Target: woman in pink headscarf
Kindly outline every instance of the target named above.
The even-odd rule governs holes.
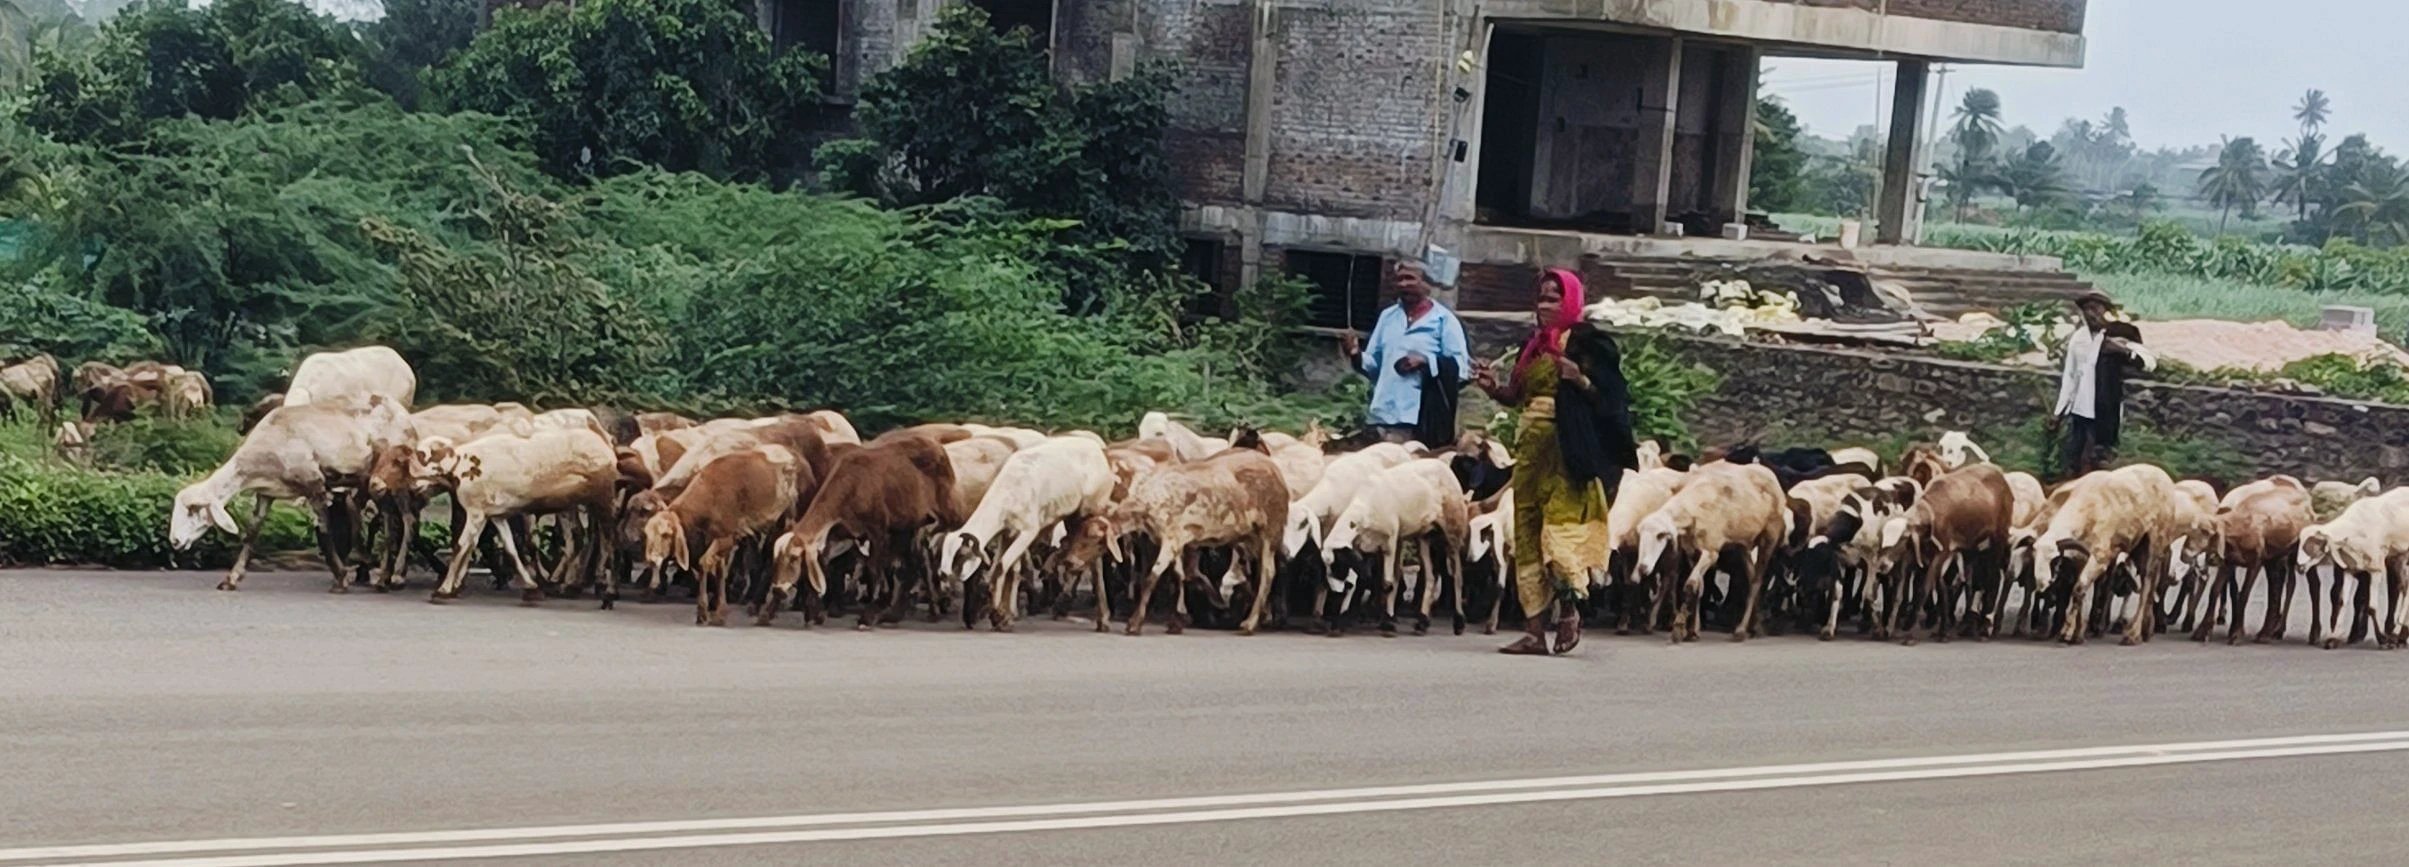
[[[1630,427],[1628,388],[1621,374],[1619,351],[1608,334],[1582,321],[1585,298],[1580,278],[1567,269],[1550,269],[1541,277],[1535,307],[1535,330],[1521,351],[1509,379],[1500,383],[1493,368],[1480,364],[1473,381],[1498,402],[1522,409],[1512,449],[1516,462],[1511,483],[1517,593],[1525,612],[1525,635],[1500,651],[1520,655],[1549,655],[1547,626],[1552,614],[1556,654],[1568,653],[1580,642],[1580,611],[1591,573],[1606,568],[1608,506],[1623,469],[1636,466],[1635,441]]]

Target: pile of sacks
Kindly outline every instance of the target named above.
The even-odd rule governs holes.
[[[1679,329],[1695,333],[1739,337],[1749,329],[1801,321],[1798,297],[1792,292],[1775,293],[1756,289],[1744,280],[1709,280],[1699,287],[1700,302],[1667,302],[1659,298],[1609,299],[1590,305],[1584,313],[1589,322],[1621,328]]]

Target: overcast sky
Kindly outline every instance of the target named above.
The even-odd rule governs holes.
[[[2335,104],[2329,133],[2365,132],[2392,151],[2409,150],[2409,70],[2399,46],[2409,31],[2409,0],[2090,0],[2086,32],[2089,42],[2087,68],[2073,70],[1978,66],[1951,67],[1945,99],[1952,106],[1967,87],[1990,87],[2001,94],[2007,127],[2024,125],[2047,137],[2069,116],[2099,119],[2114,105],[2128,108],[2135,137],[2144,148],[2216,143],[2221,135],[2254,135],[2274,153],[2279,142],[2298,133],[2289,111],[2308,88],[2323,88]],[[1876,74],[1882,101],[1889,102],[1891,64],[1768,57],[1767,91],[1785,98],[1812,133],[1844,139],[1860,125],[1876,121]]]

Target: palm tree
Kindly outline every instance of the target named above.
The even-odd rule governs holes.
[[[2293,116],[2301,125],[2304,136],[2313,133],[2324,125],[2330,118],[2332,111],[2331,101],[2322,89],[2310,89],[2304,95],[2300,104],[2295,107]]]
[[[2358,179],[2343,189],[2344,202],[2333,212],[2336,221],[2351,227],[2362,242],[2398,244],[2409,243],[2409,173],[2405,173],[2398,164],[2388,161],[2368,163]]]
[[[2019,210],[2044,206],[2064,199],[2069,194],[2055,147],[2048,142],[2035,142],[2022,153],[2008,159],[1997,176],[1996,184],[2000,190],[2015,199]]]
[[[1961,151],[1961,163],[1968,162],[1967,156],[1972,156],[1971,162],[1981,162],[1987,160],[2001,137],[2002,102],[1996,92],[1985,88],[1976,88],[1968,91],[1953,113],[1954,123],[1950,135]]]
[[[2267,192],[2265,155],[2262,147],[2251,137],[2226,138],[2216,165],[2203,171],[2198,180],[2199,193],[2210,203],[2220,208],[2219,235],[2224,234],[2230,212],[2238,208],[2247,220],[2253,217],[2258,202],[2264,199]]]
[[[2274,202],[2296,204],[2298,221],[2307,222],[2309,204],[2321,195],[2328,163],[2321,133],[2305,132],[2299,139],[2286,143],[2286,148],[2278,154],[2275,163],[2277,171],[2273,188]]]

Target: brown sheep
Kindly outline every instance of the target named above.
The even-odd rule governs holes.
[[[1945,643],[1951,636],[1961,602],[1975,620],[1972,626],[1976,637],[1986,640],[1995,632],[2002,601],[2009,529],[2015,508],[2015,496],[2004,474],[1993,464],[1975,463],[1941,476],[1925,487],[1915,506],[1907,513],[1906,532],[1914,545],[1913,561],[1924,573],[1912,589],[1905,586],[1914,577],[1911,571],[1902,575],[1898,604],[1891,605],[1889,634],[1904,616],[1903,642],[1913,646],[1926,604],[1937,603],[1936,637]],[[1952,566],[1958,567],[1956,580],[1948,581]]]
[[[925,438],[942,445],[969,438],[974,435],[972,431],[960,425],[940,423],[928,423],[889,430],[869,441],[866,445],[883,445],[907,438]]]
[[[672,503],[644,523],[645,559],[656,575],[669,560],[698,576],[696,625],[726,626],[727,578],[738,546],[773,527],[790,514],[802,493],[801,486],[813,478],[808,464],[783,446],[767,445],[725,455],[711,461]],[[691,539],[704,539],[705,549],[698,564],[691,551]],[[606,583],[604,602],[607,607],[616,594]]]
[[[2277,588],[2291,583],[2301,534],[2313,519],[2310,492],[2296,484],[2277,484],[2250,491],[2211,519],[2217,540],[2215,578],[2206,593],[2207,610],[2191,635],[2195,641],[2207,642],[2229,599],[2233,605],[2228,644],[2239,643],[2248,605],[2260,573],[2267,575],[2269,604],[2255,641],[2262,643],[2280,638],[2288,615],[2288,595]],[[2243,577],[2238,594],[2232,593],[2237,568]]]
[[[775,545],[775,582],[757,621],[768,626],[786,600],[792,600],[798,580],[807,577],[811,586],[804,600],[810,622],[826,622],[818,608],[828,586],[823,557],[831,534],[840,530],[860,544],[873,572],[883,571],[888,558],[905,560],[924,581],[931,573],[919,536],[933,527],[957,526],[963,517],[956,513],[953,472],[945,450],[932,438],[906,436],[864,446],[840,445],[831,450],[830,467],[809,506]],[[885,616],[866,603],[857,628],[866,630],[885,620],[897,618],[911,606],[911,584],[896,580]]]
[[[1251,554],[1255,562],[1256,599],[1240,633],[1252,634],[1263,619],[1277,565],[1289,503],[1286,483],[1276,463],[1261,451],[1232,449],[1199,461],[1162,467],[1140,481],[1108,520],[1111,525],[1105,534],[1116,559],[1121,559],[1120,537],[1131,532],[1146,533],[1158,543],[1156,559],[1143,573],[1136,603],[1125,631],[1131,636],[1140,635],[1153,592],[1160,577],[1176,565],[1180,570],[1179,592],[1174,594],[1178,616],[1165,630],[1175,635],[1185,629],[1185,587],[1197,579],[1194,556],[1200,547],[1235,546],[1238,553],[1233,570]]]

